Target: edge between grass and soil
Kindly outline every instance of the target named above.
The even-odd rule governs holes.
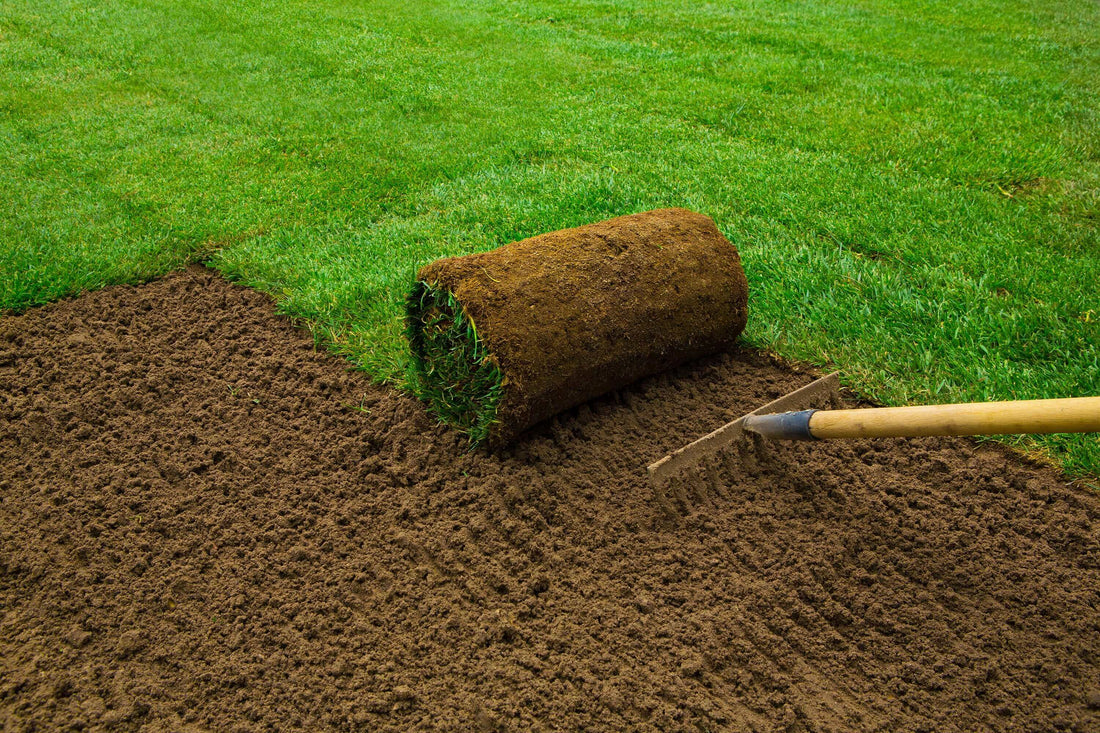
[[[647,0],[629,5],[432,0],[432,13],[397,2],[279,5],[277,24],[258,0],[214,8],[204,0],[175,3],[47,4],[15,0],[0,7],[0,160],[0,284],[0,309],[18,310],[111,284],[141,282],[198,260],[276,299],[280,311],[308,327],[316,341],[376,378],[413,391],[403,306],[418,267],[436,258],[482,251],[528,236],[649,209],[679,206],[706,213],[741,251],[752,298],[744,343],[823,368],[841,367],[848,386],[883,405],[1100,395],[1100,77],[1099,6],[1064,2],[1033,4],[920,2],[849,4],[833,1],[702,4]],[[1050,456],[1072,475],[1100,477],[1100,440],[1091,435],[1000,439]]]

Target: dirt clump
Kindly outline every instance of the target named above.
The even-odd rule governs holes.
[[[1098,730],[1100,664],[1100,497],[997,446],[934,439],[796,444],[777,447],[750,464],[731,459],[715,468],[720,491],[675,523],[664,517],[650,495],[643,467],[656,457],[811,379],[748,349],[699,361],[570,410],[502,453],[467,452],[463,438],[431,421],[420,404],[345,368],[275,313],[267,299],[196,267],[144,286],[112,288],[0,320],[0,716],[4,729],[259,730]]]

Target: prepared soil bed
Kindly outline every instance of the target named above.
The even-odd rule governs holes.
[[[195,268],[142,287],[112,288],[0,321],[0,721],[6,730],[603,730],[1100,730],[1100,496],[998,446],[941,438],[779,445],[751,464],[732,459],[715,468],[719,490],[682,519],[662,514],[646,481],[644,465],[724,422],[812,379],[744,349],[693,363],[566,412],[503,453],[467,452],[465,438],[434,423],[419,403],[352,371],[279,316],[265,297]]]

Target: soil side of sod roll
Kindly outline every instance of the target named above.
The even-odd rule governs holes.
[[[731,347],[746,325],[748,288],[737,250],[707,217],[681,208],[646,212],[536,236],[488,252],[440,260],[422,267],[408,302],[409,337],[420,391],[442,419],[468,433],[475,444],[487,438],[491,446],[503,446],[531,426],[575,405],[642,378]]]
[[[501,452],[469,452],[464,439],[433,421],[414,398],[375,385],[280,318],[266,298],[196,267],[144,286],[112,288],[0,320],[0,727],[6,730],[229,731],[587,730],[596,731],[1100,731],[1100,496],[1002,448],[961,439],[885,440],[782,445],[751,466],[732,457],[710,468],[716,491],[702,496],[695,512],[673,524],[652,498],[643,467],[654,459],[814,377],[742,348],[650,378],[560,415]]]

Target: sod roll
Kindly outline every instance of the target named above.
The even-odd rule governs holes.
[[[664,209],[632,215],[518,241],[489,252],[439,260],[421,268],[407,301],[407,321],[416,389],[437,416],[469,435],[472,443],[507,444],[527,428],[559,412],[638,379],[730,347],[744,328],[747,316],[747,281],[737,251],[708,217],[682,209]]]

